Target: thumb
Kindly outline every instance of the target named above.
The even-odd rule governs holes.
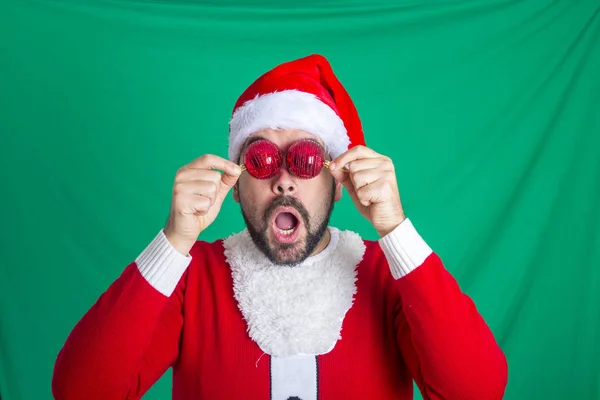
[[[340,168],[335,169],[330,171],[335,180],[343,185],[353,200],[355,199],[355,193],[356,191],[349,172],[347,172]]]
[[[222,187],[227,187],[227,190],[233,187],[241,175],[242,171],[240,167],[230,162],[225,169],[221,177]]]
[[[219,188],[218,196],[221,201],[225,199],[228,193],[238,180],[242,172],[239,166],[235,165],[231,166],[228,165],[221,177],[221,182]]]

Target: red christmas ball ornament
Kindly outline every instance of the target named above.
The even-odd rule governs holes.
[[[288,170],[293,174],[302,179],[310,179],[316,177],[320,172],[324,164],[324,155],[321,146],[312,140],[300,140],[291,145],[287,153],[286,161]]]
[[[258,140],[250,145],[247,150],[244,159],[246,169],[250,175],[258,179],[269,179],[276,175],[282,165],[283,159],[280,149],[273,143],[267,140]]]

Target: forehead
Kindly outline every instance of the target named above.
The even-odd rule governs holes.
[[[270,129],[264,129],[251,134],[247,139],[244,148],[253,141],[260,139],[266,139],[274,143],[279,147],[284,148],[288,147],[292,143],[298,140],[305,139],[310,139],[315,141],[325,148],[323,141],[318,137],[303,130],[297,129],[282,129],[278,130]]]

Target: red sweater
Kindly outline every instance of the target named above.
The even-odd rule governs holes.
[[[393,232],[378,241],[360,241],[361,246],[346,239],[349,252],[362,246],[352,279],[340,278],[355,285],[351,303],[345,308],[339,321],[341,338],[330,341],[324,338],[337,333],[334,322],[339,314],[339,299],[345,296],[325,276],[290,293],[290,279],[284,277],[274,299],[281,295],[282,302],[271,303],[257,291],[241,261],[241,270],[232,268],[235,250],[243,246],[234,242],[228,251],[224,239],[209,243],[199,240],[186,258],[177,253],[160,233],[136,260],[132,262],[75,326],[57,358],[52,384],[55,399],[97,400],[138,399],[172,366],[173,370],[173,399],[255,399],[260,400],[413,399],[413,378],[425,399],[488,400],[502,399],[507,381],[507,365],[505,356],[470,298],[464,294],[440,261],[407,220]],[[315,297],[322,286],[331,296],[320,297],[317,303],[301,303]],[[344,251],[338,231],[331,237],[340,242],[337,248],[331,243],[333,255]],[[300,319],[303,315],[324,329],[311,331],[311,323]],[[312,312],[294,304],[310,304],[319,310]],[[329,269],[325,256],[316,265]],[[287,314],[294,315],[294,320],[281,322]],[[255,272],[260,277],[277,270]],[[351,256],[337,259],[351,261]]]

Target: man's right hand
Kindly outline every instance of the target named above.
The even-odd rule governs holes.
[[[240,167],[232,162],[214,155],[204,155],[179,169],[175,178],[171,208],[169,218],[164,231],[165,236],[169,241],[180,253],[187,255],[196,241],[200,233],[208,227],[216,218],[229,191],[236,183],[241,173]]]

